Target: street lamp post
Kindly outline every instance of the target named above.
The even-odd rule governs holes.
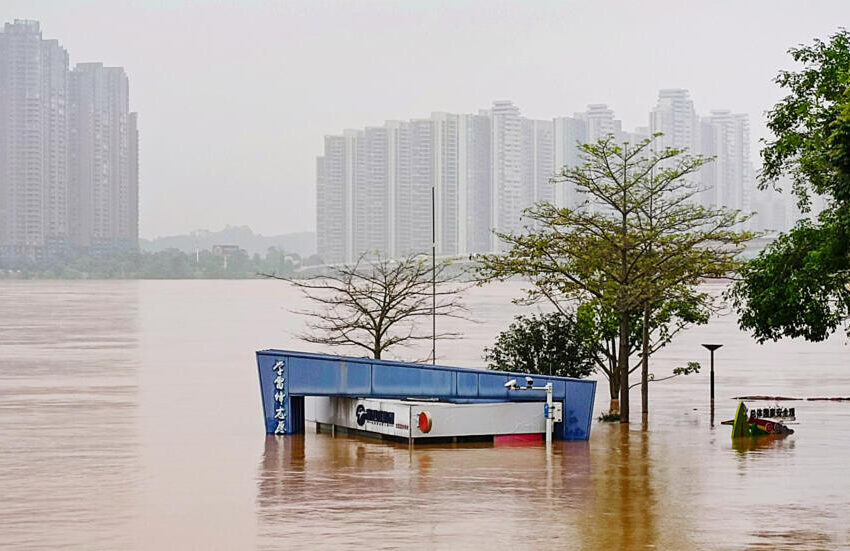
[[[710,351],[710,389],[711,423],[713,427],[714,421],[714,411],[715,389],[714,366],[714,352],[724,345],[720,344],[702,344],[702,346]]]
[[[715,395],[714,362],[714,351],[719,348],[723,346],[722,344],[702,344],[702,346],[710,351],[710,397],[712,401],[714,401]]]
[[[432,184],[431,193],[431,214],[432,236],[432,296],[432,364],[436,365],[436,195],[435,197],[436,189]]]

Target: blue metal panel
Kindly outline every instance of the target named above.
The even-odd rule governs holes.
[[[288,364],[291,358],[284,356],[262,356],[258,354],[258,366],[266,429],[267,434],[293,434],[293,420],[291,394],[288,389],[288,382],[290,377]],[[301,418],[300,423],[303,429],[303,405],[300,411]],[[300,420],[296,420],[296,429]]]
[[[569,440],[585,440],[589,438],[592,420],[592,414],[595,396],[596,381],[582,381],[581,383],[567,385],[567,393],[564,403],[564,421],[562,438]]]
[[[478,375],[471,373],[457,372],[456,376],[457,378],[457,394],[460,396],[478,396]]]
[[[450,370],[421,367],[413,370],[409,367],[374,363],[372,367],[372,395],[406,397],[410,396],[427,397],[456,397],[454,375]]]
[[[317,360],[313,359],[294,357],[290,357],[288,363],[290,367],[290,376],[289,389],[292,393],[304,395],[335,395],[344,393],[343,374],[342,366],[344,362],[321,359]]]
[[[478,378],[478,397],[499,399],[500,401],[509,399],[508,392],[504,385],[508,381],[512,378],[510,375],[498,373],[479,373]]]
[[[274,407],[273,398],[273,381],[275,377],[275,373],[272,367],[277,358],[270,356],[263,356],[258,353],[258,372],[260,381],[261,395],[266,431],[269,434],[274,432],[276,424],[273,418]]]
[[[342,379],[344,386],[345,393],[350,396],[362,396],[367,395],[371,392],[372,368],[370,364],[358,363],[353,363],[342,361],[340,368],[342,372]]]

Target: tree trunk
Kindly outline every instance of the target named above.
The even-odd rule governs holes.
[[[609,414],[619,413],[619,384],[617,379],[612,376],[609,380],[610,402],[609,410]]]
[[[642,416],[642,427],[645,431],[648,427],[648,377],[649,373],[648,369],[649,353],[649,306],[646,302],[644,305],[643,320],[641,368],[641,394]]]
[[[629,368],[629,312],[621,310],[620,315],[620,337],[618,359],[620,366],[620,424],[629,424],[629,386],[628,382]],[[621,253],[622,284],[629,286],[627,250],[627,207],[628,203],[627,196],[627,185],[628,179],[627,172],[628,144],[623,144],[623,202],[621,206],[622,221],[621,232]]]
[[[612,354],[606,358],[609,367],[610,375],[608,379],[609,383],[610,400],[609,409],[609,414],[619,414],[620,410],[619,394],[620,390],[619,383],[620,376],[619,365],[616,358],[617,351],[615,345],[611,344],[610,347]]]
[[[628,382],[629,368],[629,318],[628,313],[623,312],[620,317],[620,337],[618,358],[620,377],[620,423],[626,424],[629,423],[629,386]]]

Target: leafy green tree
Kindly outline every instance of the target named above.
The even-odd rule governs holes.
[[[802,220],[789,232],[782,235],[740,271],[740,280],[731,288],[730,295],[739,315],[740,328],[751,331],[759,342],[787,337],[802,337],[811,341],[823,341],[850,317],[850,32],[841,29],[827,41],[816,40],[810,45],[789,49],[790,56],[802,66],[797,71],[781,71],[774,81],[788,93],[767,115],[767,125],[774,137],[762,151],[763,166],[759,185],[763,190],[782,176],[789,176],[801,209],[809,213],[812,194],[821,195],[827,202],[827,208],[814,220]]]
[[[501,332],[492,348],[485,348],[484,358],[490,369],[581,378],[593,372],[595,365],[596,353],[591,343],[572,317],[555,312],[545,314],[526,316],[517,316],[506,331]]]
[[[629,352],[630,357],[640,354],[640,363],[630,363],[629,375],[638,369],[642,368],[641,387],[647,389],[649,381],[657,380],[649,370],[648,362],[642,361],[671,342],[676,335],[689,326],[706,324],[715,308],[714,299],[706,293],[693,291],[660,303],[650,305],[646,312],[652,314],[645,318],[643,310],[632,312],[630,321]],[[577,307],[576,316],[580,330],[593,350],[596,369],[607,378],[611,402],[608,413],[619,413],[619,380],[618,359],[619,316],[601,301],[591,299]],[[699,371],[696,363],[697,370],[684,370],[676,368],[683,375]],[[569,307],[569,304],[557,304],[558,308]],[[644,325],[648,320],[647,331],[644,333]],[[646,339],[646,354],[644,355],[644,339]],[[644,414],[649,408],[644,404]]]
[[[751,234],[733,229],[747,218],[729,209],[708,209],[689,201],[699,191],[690,178],[708,160],[671,147],[657,153],[651,146],[654,137],[635,144],[618,144],[610,136],[595,143],[580,146],[584,162],[580,166],[564,168],[557,179],[575,187],[584,201],[575,208],[560,208],[541,202],[525,212],[530,223],[522,234],[498,234],[509,247],[505,255],[483,255],[478,273],[482,281],[522,276],[532,281],[525,300],[547,299],[564,311],[570,307],[591,301],[616,323],[616,350],[609,350],[609,355],[616,358],[621,423],[629,423],[629,376],[635,318],[649,306],[649,326],[661,306],[669,301],[686,299],[704,277],[722,277],[738,268],[736,257]],[[703,303],[710,304],[710,297],[703,296]]]

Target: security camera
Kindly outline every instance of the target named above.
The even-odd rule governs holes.
[[[529,376],[526,376],[525,379],[527,388],[528,387],[532,387],[533,385],[533,378]]]
[[[510,380],[504,384],[505,388],[510,389],[515,389],[517,384],[517,383],[516,379],[512,379]]]

